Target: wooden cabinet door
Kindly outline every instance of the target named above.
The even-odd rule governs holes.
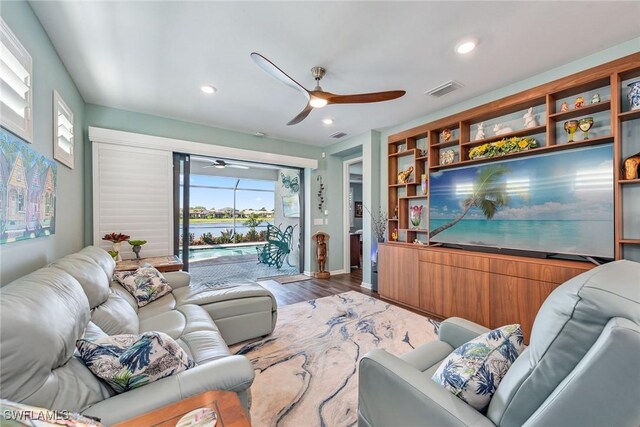
[[[432,307],[434,314],[438,314],[445,318],[455,316],[464,318],[486,326],[489,326],[489,276],[487,272],[438,264],[428,264],[420,271],[426,274],[422,279],[421,302],[425,304],[425,310],[431,311],[426,306]]]
[[[389,245],[380,245],[378,251],[378,291],[381,296],[387,298],[412,306],[418,306],[419,300],[418,265],[418,253],[415,249],[402,247],[398,246],[394,247]]]
[[[490,319],[490,327],[495,328],[509,324],[517,323],[521,325],[526,343],[528,344],[533,322],[543,302],[559,284],[491,273],[490,278],[491,287],[490,292],[490,304],[491,308]]]

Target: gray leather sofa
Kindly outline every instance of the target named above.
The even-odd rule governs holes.
[[[173,292],[139,309],[131,295],[116,282],[111,281],[115,267],[113,259],[103,250],[96,247],[87,247],[0,288],[0,397],[41,407],[72,410],[101,418],[107,426],[208,390],[228,390],[236,392],[248,413],[250,396],[249,390],[254,378],[254,372],[248,360],[242,356],[231,355],[227,345],[272,333],[276,320],[276,305],[272,294],[257,284],[230,285],[217,290],[197,291],[189,287],[189,274],[181,272],[165,273]],[[162,331],[175,339],[197,363],[196,367],[139,388],[117,395],[103,382],[93,375],[76,355],[75,345],[76,339],[101,335],[136,334],[145,331]]]
[[[442,323],[438,341],[428,343],[398,358],[380,350],[372,351],[361,360],[359,378],[359,427],[396,426],[519,426],[569,427],[640,426],[640,264],[629,261],[617,261],[595,268],[564,283],[549,296],[539,311],[534,323],[529,346],[516,360],[499,385],[486,414],[480,413],[430,379],[445,357],[460,345],[487,331],[485,327],[457,318],[451,318]]]

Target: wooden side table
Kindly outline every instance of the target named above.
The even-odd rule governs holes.
[[[169,272],[182,270],[183,264],[181,260],[175,254],[170,256],[153,257],[137,259],[130,259],[117,262],[116,267],[116,271],[133,271],[138,269],[142,265],[146,263],[150,264],[161,272]]]
[[[112,427],[175,427],[180,418],[191,411],[202,407],[206,407],[215,411],[218,416],[216,427],[252,427],[247,417],[236,393],[225,391],[209,391],[204,393],[187,398],[183,400],[117,424]]]

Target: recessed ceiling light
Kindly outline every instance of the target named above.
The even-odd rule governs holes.
[[[321,121],[326,125],[330,125],[334,123],[333,119],[329,118],[326,118]]]
[[[457,53],[462,55],[467,54],[474,50],[477,44],[478,43],[474,40],[465,40],[457,45],[455,49]]]
[[[262,132],[258,131],[254,133],[254,136],[260,137],[264,137],[266,134]]]
[[[212,94],[216,92],[216,88],[210,85],[205,85],[201,86],[201,91],[207,94]]]

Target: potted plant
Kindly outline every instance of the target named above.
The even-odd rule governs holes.
[[[140,259],[140,255],[139,255],[142,245],[146,244],[148,242],[145,240],[128,240],[128,243],[132,246],[132,250],[135,254],[136,255],[136,259]]]
[[[103,240],[109,241],[113,243],[113,247],[111,252],[115,252],[117,254],[113,257],[117,262],[122,260],[120,253],[120,247],[122,242],[129,240],[130,236],[125,234],[119,233],[112,233],[106,234],[103,238]]]

